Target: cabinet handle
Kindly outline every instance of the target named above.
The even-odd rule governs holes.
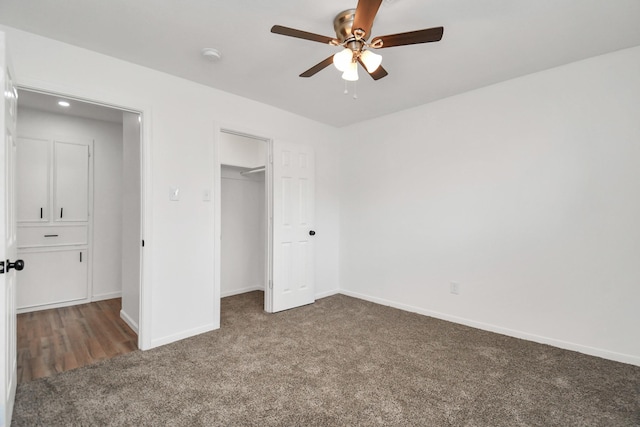
[[[60,235],[56,234],[48,234],[44,235],[44,237],[57,237]]]
[[[41,206],[40,211],[40,218],[43,219],[43,209]]]
[[[60,213],[60,217],[62,220],[63,216],[63,209],[61,206]]]
[[[81,263],[82,261],[82,252],[79,253],[79,259]]]

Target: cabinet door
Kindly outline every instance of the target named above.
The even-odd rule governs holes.
[[[86,299],[88,298],[88,268],[87,251],[83,249],[65,251],[22,252],[20,256],[28,267],[21,272],[20,283],[17,292],[17,308],[22,309],[46,305]]]
[[[17,222],[48,222],[50,215],[50,183],[51,145],[49,140],[27,138],[19,138],[17,146]]]
[[[89,186],[89,146],[85,145],[58,141],[54,141],[54,221],[88,221]]]

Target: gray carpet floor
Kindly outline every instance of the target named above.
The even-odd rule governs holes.
[[[144,352],[138,351],[92,365],[19,385],[12,425],[22,426],[125,425],[226,426],[640,426],[640,368],[491,333],[338,295],[319,300],[312,305],[272,315],[263,313],[261,291],[222,299],[222,329]]]

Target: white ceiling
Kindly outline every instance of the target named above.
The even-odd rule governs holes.
[[[384,115],[505,80],[620,49],[640,45],[640,0],[385,0],[373,24],[373,36],[390,34],[444,25],[444,36],[441,42],[379,50],[389,76],[375,82],[361,70],[357,87],[357,99],[343,94],[344,84],[338,71],[329,67],[309,79],[299,78],[299,74],[337,51],[336,47],[269,33],[271,26],[277,24],[333,37],[332,20],[338,12],[356,6],[357,0],[296,1],[292,0],[64,0],[1,0],[0,5],[0,23],[143,65],[299,114],[324,123],[340,126]],[[222,52],[222,59],[215,63],[202,59],[200,49],[212,46]]]
[[[24,90],[19,90],[18,105],[22,108],[28,108],[52,113],[105,121],[116,123],[122,123],[123,119],[122,111],[113,108],[63,97],[46,94]],[[70,105],[67,107],[58,106],[58,101],[67,101]]]

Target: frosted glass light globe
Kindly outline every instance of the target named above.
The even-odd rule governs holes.
[[[372,52],[367,49],[360,54],[360,58],[368,72],[371,73],[378,69],[381,64],[382,60],[382,56],[378,54]]]
[[[356,62],[351,62],[345,71],[343,72],[342,77],[344,80],[351,81],[357,81],[358,79],[357,64]]]
[[[353,53],[350,49],[346,48],[341,51],[337,53],[333,56],[333,62],[335,67],[340,71],[344,72],[349,66],[352,62],[353,57]]]

